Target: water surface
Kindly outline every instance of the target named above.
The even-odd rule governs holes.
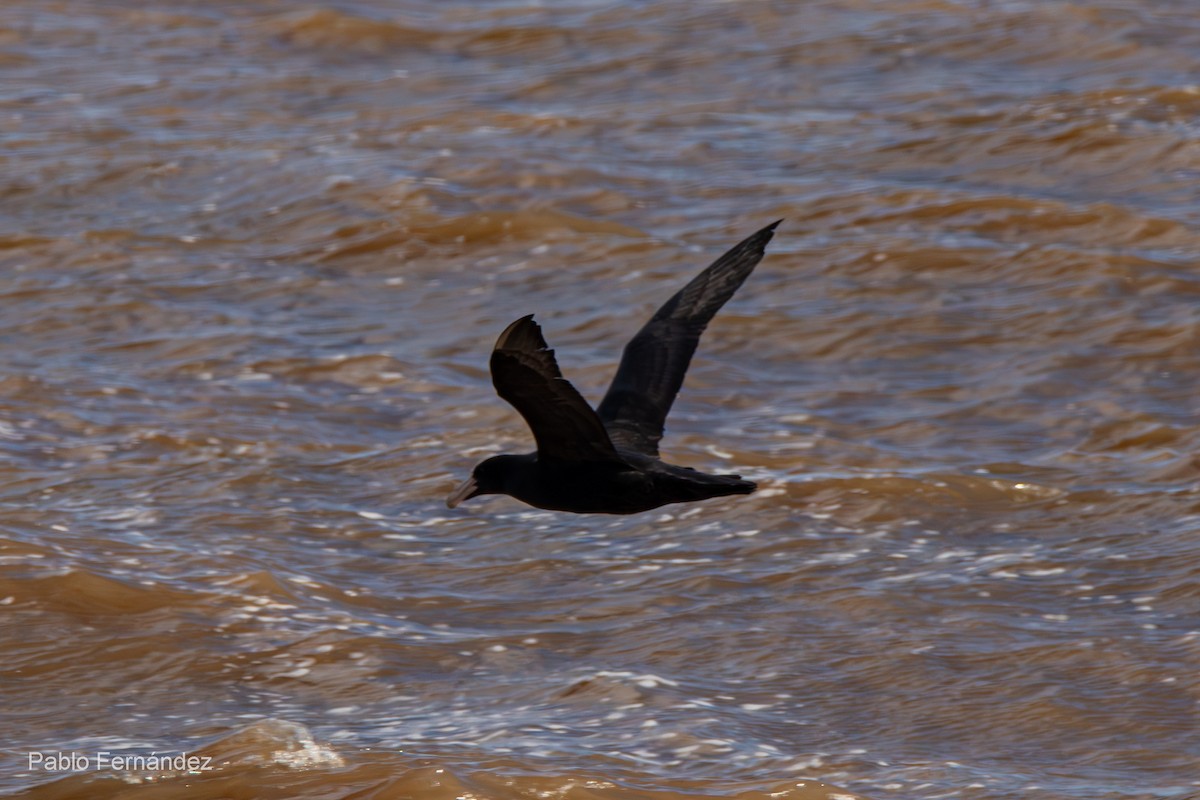
[[[1200,124],[1200,11],[1183,0],[488,2],[350,0],[169,3],[13,0],[0,13],[0,649],[0,789],[32,798],[685,798],[1200,798],[1200,392]],[[489,386],[487,350],[508,321],[535,312],[570,379],[598,400],[627,339],[655,307],[727,246],[783,216],[768,257],[708,331],[668,425],[663,455],[702,470],[740,472],[761,482],[758,494],[614,519],[533,511],[501,497],[446,511],[442,498],[482,456],[529,448],[529,433]],[[215,770],[28,768],[32,751],[210,756]]]

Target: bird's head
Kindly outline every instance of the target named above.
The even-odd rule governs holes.
[[[524,467],[528,457],[513,455],[499,455],[488,458],[475,466],[470,477],[456,488],[446,499],[446,503],[449,508],[455,508],[461,503],[478,496],[488,494],[509,494],[508,487],[516,476]]]

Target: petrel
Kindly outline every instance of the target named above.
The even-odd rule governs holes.
[[[506,494],[538,508],[579,513],[633,514],[668,504],[753,492],[757,485],[734,474],[707,474],[661,461],[658,449],[666,417],[679,390],[700,337],[715,313],[730,299],[761,259],[780,219],[734,246],[669,299],[626,345],[617,373],[599,406],[595,411],[563,376],[532,314],[516,320],[501,333],[490,357],[490,368],[496,393],[514,407],[527,422],[537,445],[536,452],[520,455],[497,455],[476,465],[470,477],[447,497],[450,509],[469,499],[484,494]]]

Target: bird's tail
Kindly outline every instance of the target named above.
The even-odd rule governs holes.
[[[711,474],[689,471],[688,478],[684,483],[682,490],[690,501],[713,497],[750,494],[757,489],[757,484],[752,481],[743,479],[740,475],[732,474]]]
[[[710,477],[720,480],[715,485],[727,490],[719,492],[718,496],[744,494],[749,494],[753,492],[758,488],[755,482],[743,479],[740,475],[732,474],[713,475]]]

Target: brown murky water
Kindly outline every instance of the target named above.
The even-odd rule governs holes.
[[[970,0],[457,2],[444,0],[175,2],[13,0],[0,9],[0,620],[0,790],[34,798],[741,798],[1198,798],[1200,786],[1200,7],[1189,0]],[[663,452],[675,462],[757,478],[759,494],[619,519],[537,512],[497,497],[447,513],[442,497],[483,454],[527,448],[528,431],[490,387],[486,353],[506,322],[535,311],[570,378],[597,399],[627,338],[662,299],[727,246],[778,216],[787,218],[760,269],[709,330],[670,422]],[[209,771],[147,760],[184,753],[212,759]]]

